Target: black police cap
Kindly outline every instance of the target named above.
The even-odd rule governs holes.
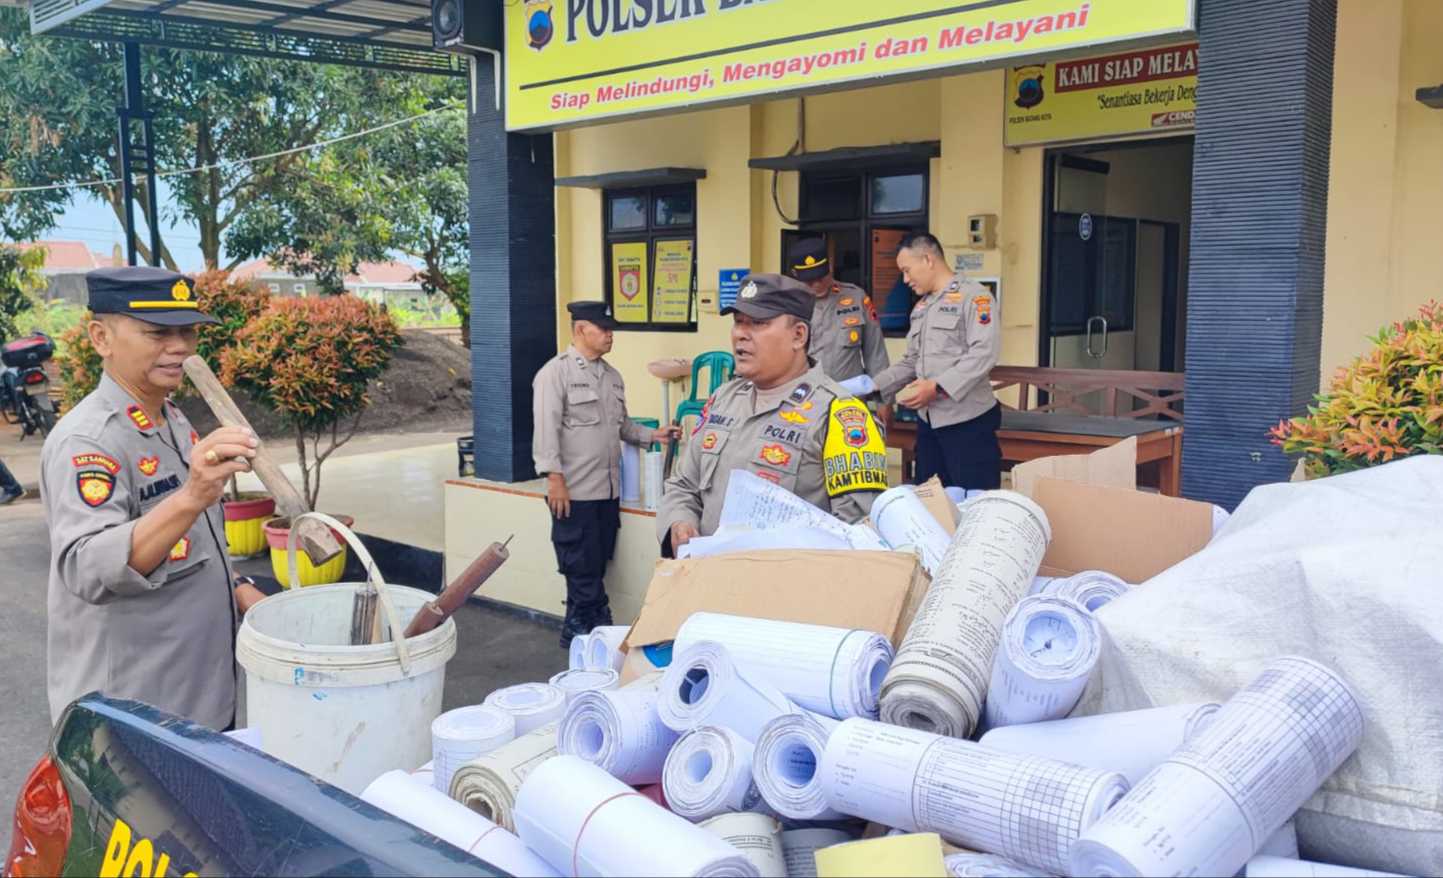
[[[597,301],[576,301],[568,304],[567,308],[572,320],[589,322],[604,330],[615,330],[619,325],[611,314],[609,309],[605,302]]]
[[[810,323],[816,298],[808,287],[794,279],[777,274],[763,274],[749,274],[744,280],[734,304],[721,310],[721,314],[741,313],[756,319],[763,320],[786,314],[793,316]]]
[[[204,323],[219,323],[217,319],[199,310],[193,281],[181,274],[157,267],[136,266],[97,269],[86,274],[90,311],[95,314],[123,314],[151,324],[167,326],[186,326]]]
[[[825,277],[831,272],[825,239],[820,238],[810,238],[796,241],[789,250],[787,262],[792,275],[800,281],[809,282]]]

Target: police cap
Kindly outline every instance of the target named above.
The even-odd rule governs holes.
[[[97,269],[86,274],[89,310],[95,314],[123,314],[151,324],[167,326],[186,326],[204,323],[219,323],[217,319],[200,311],[193,282],[179,273],[156,267],[135,266]]]
[[[619,325],[612,315],[606,303],[601,301],[576,301],[568,304],[567,308],[573,321],[585,321],[591,323],[604,330],[615,330]]]
[[[810,282],[823,278],[831,272],[825,239],[820,238],[810,238],[796,241],[788,251],[788,264],[792,275],[802,282]]]
[[[815,299],[810,289],[796,280],[777,274],[750,274],[743,280],[741,289],[734,304],[721,310],[722,315],[738,312],[755,319],[764,320],[785,314],[793,316],[810,323],[814,307]]]

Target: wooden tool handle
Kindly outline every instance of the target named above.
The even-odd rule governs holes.
[[[422,607],[408,625],[404,633],[407,638],[423,634],[437,627],[453,614],[510,556],[505,544],[493,542],[434,600]]]
[[[222,426],[251,429],[250,424],[204,359],[195,354],[183,361],[183,369]],[[311,510],[305,499],[289,480],[262,443],[251,463],[252,470],[275,500],[278,509],[284,517],[293,519]],[[309,520],[301,521],[299,535],[301,547],[314,565],[322,564],[339,554],[341,547],[331,530],[319,521]]]

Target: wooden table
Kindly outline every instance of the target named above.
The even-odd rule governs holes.
[[[1047,412],[1019,411],[1004,408],[998,435],[1005,464],[1014,464],[1052,455],[1089,453],[1135,435],[1138,443],[1139,483],[1156,489],[1170,497],[1179,495],[1183,427],[1178,422],[1170,420],[1092,416]],[[895,421],[887,434],[887,446],[902,449],[904,477],[910,478],[918,424],[911,421]]]

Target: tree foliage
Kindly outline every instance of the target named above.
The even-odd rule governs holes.
[[[32,248],[24,251],[13,247],[0,247],[0,341],[8,340],[18,334],[17,319],[35,307],[34,293],[44,284],[39,270],[44,264],[45,252],[42,248]]]
[[[171,196],[161,214],[196,225],[206,268],[231,269],[246,259],[265,256],[300,273],[315,273],[332,290],[362,260],[380,259],[398,251],[454,265],[454,249],[430,240],[465,240],[465,138],[463,114],[453,111],[334,146],[241,164],[236,161],[305,146],[461,101],[465,86],[461,79],[147,46],[141,52],[147,107],[155,113],[157,161],[162,169],[205,167],[203,172],[167,177]],[[123,62],[119,45],[30,35],[25,10],[0,7],[0,188],[81,182],[120,177],[115,108],[123,96]],[[0,233],[13,239],[41,238],[76,195],[75,189],[0,195]],[[93,187],[121,219],[125,211],[118,183]],[[177,268],[162,236],[161,263]],[[151,257],[142,234],[141,256]]]
[[[369,403],[366,393],[369,382],[381,376],[402,340],[394,321],[377,307],[349,295],[330,297],[274,300],[264,313],[237,334],[236,343],[222,352],[222,381],[246,393],[258,403],[282,416],[294,429],[305,496],[313,509],[321,487],[321,466],[330,455],[353,436]]]
[[[1289,454],[1301,455],[1309,475],[1316,477],[1352,471],[1416,454],[1443,454],[1443,306],[1435,301],[1424,306],[1416,317],[1396,323],[1373,339],[1373,348],[1337,373],[1327,393],[1318,395],[1307,416],[1284,421],[1271,431],[1273,442]]]

